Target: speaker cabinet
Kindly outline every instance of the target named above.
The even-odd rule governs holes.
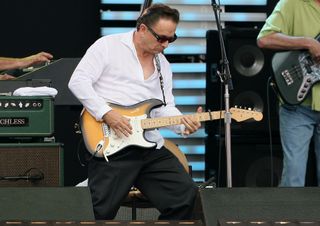
[[[283,157],[282,153],[282,149],[279,137],[274,137],[272,146],[270,143],[268,137],[258,136],[241,136],[233,135],[231,138],[231,152],[232,184],[233,187],[272,187],[276,186],[280,183],[282,171],[282,161]],[[207,179],[214,177],[216,178],[216,183],[218,187],[225,187],[227,184],[226,180],[227,176],[227,170],[225,140],[225,136],[213,135],[209,135],[206,139],[205,166],[205,173]],[[313,145],[311,145],[310,148],[307,166],[306,177],[306,186],[317,186],[316,163]]]
[[[41,187],[29,187],[27,188],[0,188],[0,220],[31,220],[35,221],[46,220],[94,220],[93,207],[92,208],[91,196],[88,188],[84,187]],[[17,224],[20,225],[27,225],[25,224]]]
[[[277,104],[276,97],[269,85],[268,79],[272,75],[270,61],[271,63],[272,52],[266,51],[259,48],[256,44],[256,40],[259,30],[248,28],[228,29],[223,30],[223,37],[232,78],[233,90],[230,90],[230,107],[237,106],[251,108],[264,114],[262,121],[256,121],[250,120],[243,122],[232,122],[231,127],[233,133],[238,135],[246,133],[247,134],[258,133],[267,134],[268,130],[267,104],[269,99],[271,109],[270,120],[273,130],[278,130]],[[211,110],[224,109],[224,85],[221,84],[217,71],[221,71],[221,62],[220,46],[218,32],[210,29],[207,33],[206,76],[206,108]],[[214,121],[206,124],[207,133],[217,133],[218,129],[218,123]],[[266,93],[270,93],[269,97]]]
[[[58,143],[1,143],[0,146],[0,168],[0,186],[5,187],[39,187],[59,186],[63,185],[63,151],[62,144]]]
[[[232,186],[237,187],[267,187],[276,186],[280,183],[282,168],[282,148],[278,140],[271,148],[268,142],[267,138],[254,136],[231,136],[231,154],[232,162],[231,160],[232,176]],[[213,176],[216,178],[216,183],[218,187],[226,187],[226,178],[227,174],[226,165],[225,140],[223,136],[211,135],[206,138],[206,151],[205,158],[206,170],[205,170],[207,179]]]
[[[307,188],[226,188],[208,189],[200,190],[200,194],[205,221],[205,225],[216,226],[221,219],[232,221],[249,221],[253,220],[258,221],[275,220],[279,223],[274,225],[281,225],[281,222],[285,222],[289,219],[293,219],[297,221],[304,220],[305,223],[309,221],[320,220],[320,190],[316,187],[312,188]],[[294,225],[284,223],[286,225]]]

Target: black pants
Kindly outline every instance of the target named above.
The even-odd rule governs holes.
[[[110,220],[115,217],[121,204],[128,194],[129,191],[133,185],[138,188],[161,213],[159,220],[177,220],[192,219],[193,210],[198,188],[177,158],[168,150],[164,147],[158,150],[154,149],[145,149],[134,147],[129,147],[109,157],[109,163],[102,158],[94,158],[90,160],[88,170],[89,183],[96,220]]]

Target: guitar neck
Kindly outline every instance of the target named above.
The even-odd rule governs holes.
[[[142,128],[145,129],[151,129],[169,126],[182,124],[182,123],[181,119],[185,116],[182,115],[178,116],[165,117],[155,118],[151,118],[143,119],[142,122]],[[201,122],[206,121],[215,120],[224,118],[224,111],[216,111],[214,112],[210,112],[198,113],[190,115],[192,117],[197,120]]]

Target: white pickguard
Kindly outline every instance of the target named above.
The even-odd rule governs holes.
[[[109,138],[109,142],[108,144],[103,151],[104,156],[107,161],[108,161],[108,156],[109,156],[116,153],[126,147],[132,145],[136,145],[138,146],[147,148],[155,146],[155,143],[152,143],[145,140],[143,133],[144,131],[141,126],[141,120],[146,119],[148,115],[145,115],[147,114],[135,117],[126,117],[130,119],[130,123],[132,127],[132,134],[127,137],[123,135],[122,137],[118,137],[113,130],[109,128],[105,123],[104,126],[104,136]]]

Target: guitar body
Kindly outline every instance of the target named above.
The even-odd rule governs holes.
[[[310,54],[306,51],[287,51],[285,52],[280,52],[275,54],[272,60],[272,66],[274,74],[275,81],[279,92],[283,100],[287,103],[293,105],[300,104],[306,97],[314,84],[320,81],[320,66],[314,62]]]
[[[107,160],[107,157],[119,151],[128,146],[135,145],[146,148],[153,147],[157,144],[147,141],[144,136],[144,130],[141,126],[141,120],[148,118],[150,112],[153,108],[161,106],[163,104],[162,101],[155,99],[151,99],[131,106],[123,106],[111,104],[109,105],[112,109],[116,111],[122,115],[130,119],[131,126],[133,127],[133,134],[128,137],[118,137],[110,127],[106,124],[100,121],[96,121],[96,120],[88,111],[84,109],[81,115],[80,123],[83,136],[87,150],[92,154],[97,157],[105,157]]]

